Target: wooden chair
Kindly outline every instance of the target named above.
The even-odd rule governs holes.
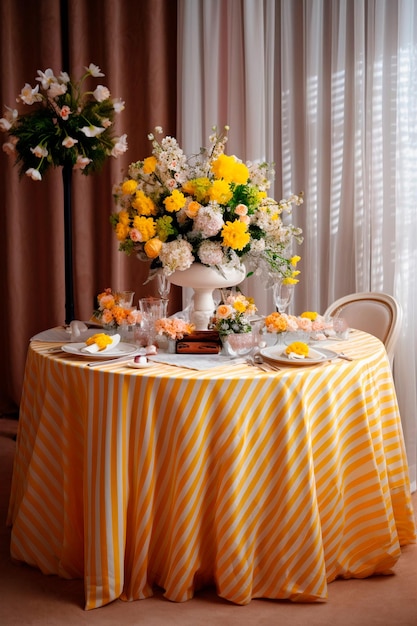
[[[391,365],[393,361],[395,346],[400,333],[402,320],[402,311],[400,305],[394,297],[386,293],[374,292],[363,292],[347,295],[337,300],[328,307],[324,315],[328,318],[339,316],[345,319],[350,327],[370,333],[380,339],[384,343]]]

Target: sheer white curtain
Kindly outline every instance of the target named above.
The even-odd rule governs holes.
[[[404,309],[404,324],[395,359],[395,378],[412,480],[415,489],[417,445],[417,279],[417,9],[413,0],[179,0],[178,33],[179,62],[178,119],[179,138],[188,153],[206,144],[213,125],[230,125],[228,152],[246,160],[265,159],[276,164],[275,198],[304,190],[306,204],[293,212],[292,221],[303,228],[305,239],[300,251],[302,272],[293,307],[296,314],[306,309],[322,311],[336,298],[354,291],[384,291],[395,295]],[[264,287],[250,278],[244,286],[263,312],[272,311],[272,297]]]

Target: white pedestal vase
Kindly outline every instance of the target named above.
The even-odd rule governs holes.
[[[182,271],[176,270],[169,278],[171,283],[178,286],[192,288],[194,292],[193,299],[193,312],[191,316],[191,321],[195,326],[196,330],[207,330],[214,311],[215,306],[212,293],[216,289],[221,289],[234,286],[240,284],[245,278],[246,274],[246,270],[243,265],[239,268],[224,269],[224,275],[215,269],[199,263],[194,263],[186,270]]]

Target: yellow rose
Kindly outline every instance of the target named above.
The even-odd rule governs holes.
[[[144,246],[144,250],[146,255],[151,259],[158,257],[163,245],[161,240],[155,237],[146,242]]]
[[[229,317],[230,317],[231,311],[230,306],[229,306],[225,304],[221,304],[218,306],[217,313],[217,317],[221,319],[225,319]]]
[[[191,201],[185,209],[185,212],[188,217],[193,219],[196,217],[201,206],[197,201]]]

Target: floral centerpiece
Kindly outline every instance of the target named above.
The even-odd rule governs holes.
[[[125,326],[131,326],[140,323],[142,318],[141,313],[136,309],[132,307],[126,307],[122,305],[123,301],[122,294],[115,292],[114,293],[111,288],[107,288],[97,296],[98,308],[94,311],[92,321],[98,321],[105,327],[109,329],[116,329]]]
[[[56,76],[50,67],[44,71],[38,70],[36,80],[40,82],[34,87],[26,83],[16,100],[33,108],[30,112],[19,115],[17,109],[8,108],[0,120],[0,129],[9,135],[8,141],[3,144],[3,150],[15,159],[20,168],[20,175],[25,174],[38,182],[51,166],[69,166],[87,175],[99,169],[108,156],[118,157],[127,150],[126,134],[116,137],[113,132],[114,115],[124,110],[124,103],[119,99],[113,99],[108,88],[100,84],[93,89],[84,89],[86,79],[90,77],[99,78],[104,76],[99,67],[91,63],[78,81],[74,82],[67,73],[62,71]]]
[[[121,250],[128,254],[135,253],[142,260],[151,262],[150,278],[158,269],[168,276],[177,270],[185,271],[195,262],[223,272],[229,267],[240,267],[243,261],[250,273],[256,272],[266,278],[270,272],[291,283],[298,282],[296,265],[300,258],[291,252],[293,241],[302,242],[301,230],[293,225],[284,223],[283,216],[291,213],[293,205],[299,205],[303,202],[302,193],[277,202],[267,195],[274,173],[270,165],[263,163],[244,163],[235,156],[227,156],[224,152],[228,133],[218,135],[215,131],[210,137],[210,147],[201,149],[199,154],[187,157],[174,137],[166,136],[158,142],[157,135],[163,132],[159,126],[149,136],[152,146],[152,154],[143,160],[132,163],[124,180],[114,186],[114,199],[120,210],[110,217]]]

